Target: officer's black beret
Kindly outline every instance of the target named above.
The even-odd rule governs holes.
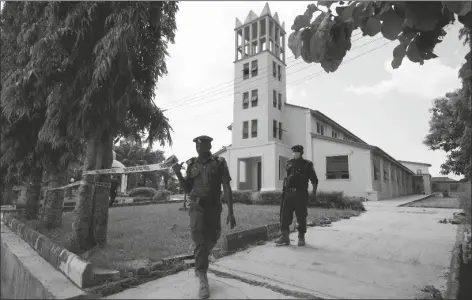
[[[210,137],[205,135],[201,135],[203,136],[196,137],[193,141],[193,142],[198,143],[202,143],[204,141],[209,141],[209,142],[213,141],[213,138]]]
[[[296,145],[291,148],[293,152],[303,152],[303,146],[301,145]]]

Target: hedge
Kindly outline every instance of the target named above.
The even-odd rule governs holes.
[[[170,198],[171,192],[167,190],[157,190],[153,188],[149,187],[139,187],[134,189],[133,189],[128,193],[129,197],[148,197],[152,199],[154,201],[165,201],[170,200]]]
[[[349,209],[360,211],[365,211],[365,208],[362,202],[366,201],[367,199],[360,197],[343,196],[343,192],[326,192],[318,191],[315,198],[311,192],[309,195],[309,206],[312,207],[328,208]],[[237,190],[233,192],[233,203],[235,203],[265,205],[279,205],[282,197],[282,191],[266,191],[256,192],[249,190]],[[225,202],[224,198],[222,193],[220,201]]]
[[[135,188],[129,191],[128,196],[131,197],[143,196],[144,197],[149,197],[153,198],[156,195],[157,191],[156,189],[149,187],[137,187],[139,188]]]

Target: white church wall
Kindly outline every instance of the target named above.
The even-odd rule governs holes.
[[[286,132],[284,132],[285,138],[283,143],[291,147],[298,144],[304,146],[302,147],[307,148],[307,142],[306,135],[309,134],[306,129],[306,125],[305,114],[306,109],[304,109],[294,106],[285,106],[284,116],[284,120],[286,124],[285,128]]]
[[[342,191],[345,195],[352,196],[356,196],[369,198],[373,190],[372,185],[371,162],[371,158],[370,150],[322,139],[314,138],[312,140],[313,161],[319,182],[318,190],[327,192],[334,191]],[[335,156],[348,156],[349,179],[327,179],[327,157],[332,157]]]
[[[242,159],[249,161],[246,166],[246,170],[251,172],[249,180],[250,180],[254,187],[257,186],[257,161],[261,160],[261,182],[262,190],[274,190],[276,186],[275,178],[275,174],[277,170],[274,162],[275,158],[274,144],[272,142],[263,145],[243,147],[232,149],[229,152],[228,158],[229,164],[230,174],[232,178],[231,187],[235,190],[247,189],[247,184],[239,185],[239,169],[238,165],[240,160]],[[249,158],[253,158],[251,160],[247,160]]]

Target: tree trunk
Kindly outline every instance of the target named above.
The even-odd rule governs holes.
[[[77,253],[82,253],[92,248],[95,245],[90,245],[90,240],[89,236],[91,223],[92,213],[93,183],[95,175],[83,175],[81,184],[78,191],[78,198],[75,210],[74,219],[72,226],[72,233],[70,239],[70,250]],[[85,171],[94,170],[96,161],[98,146],[98,140],[94,138],[89,138],[86,143],[86,154],[84,168]]]
[[[64,198],[64,189],[50,190],[62,186],[63,182],[63,177],[66,175],[56,172],[54,172],[49,175],[48,182],[49,180],[48,189],[45,194],[45,198],[43,207],[41,213],[41,223],[42,227],[49,229],[61,227],[62,222],[62,218]]]
[[[26,192],[26,201],[25,214],[26,218],[30,220],[38,217],[39,204],[41,188],[42,176],[42,168],[33,168],[30,175],[29,181]]]
[[[9,183],[3,185],[3,189],[1,199],[2,202],[0,203],[3,205],[11,205],[12,203],[12,199],[13,185]]]
[[[72,225],[73,232],[70,240],[71,244],[71,249],[76,250],[73,252],[84,252],[98,245],[102,247],[106,245],[108,217],[109,187],[98,186],[93,183],[97,182],[110,184],[110,175],[106,174],[104,175],[83,175],[82,178],[83,183],[79,186],[78,201],[75,212],[75,218]],[[87,170],[107,169],[111,167],[113,159],[112,154],[112,150],[113,140],[111,136],[104,139],[92,138],[87,141],[87,147],[85,165],[84,169]]]
[[[109,197],[110,187],[99,186],[95,186],[95,197],[93,215],[93,233],[96,242],[100,247],[104,247],[106,245],[107,237],[108,213],[109,205]],[[106,137],[100,144],[95,167],[97,169],[107,169],[111,168],[113,159],[113,137]],[[98,181],[110,185],[110,175],[98,175]]]

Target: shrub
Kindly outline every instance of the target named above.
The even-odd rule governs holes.
[[[139,197],[137,196],[143,197],[147,197],[154,198],[157,192],[158,192],[156,189],[148,187],[139,187],[131,190],[128,194],[131,197]]]
[[[153,199],[153,201],[169,201],[170,199],[171,192],[167,190],[158,190],[154,196]]]
[[[470,186],[469,189],[464,192],[466,193],[461,193],[460,198],[459,196],[460,206],[466,215],[466,220],[469,225],[471,224],[471,218],[472,220],[471,214],[472,202],[471,204],[472,199],[471,195]]]
[[[282,195],[282,191],[262,191],[264,192],[260,192],[260,202],[259,202],[255,204],[272,205],[278,205],[281,203]]]
[[[312,193],[309,196],[309,206],[316,207],[326,208],[349,209],[360,211],[365,211],[365,208],[362,202],[366,201],[366,199],[361,197],[354,197],[344,196],[342,192],[325,192],[319,191],[314,198]]]
[[[234,190],[233,192],[232,190],[233,202],[234,203],[239,203],[248,204],[252,204],[251,196],[252,192],[251,190]],[[224,194],[225,193],[222,193],[220,198],[223,203],[225,203]]]

